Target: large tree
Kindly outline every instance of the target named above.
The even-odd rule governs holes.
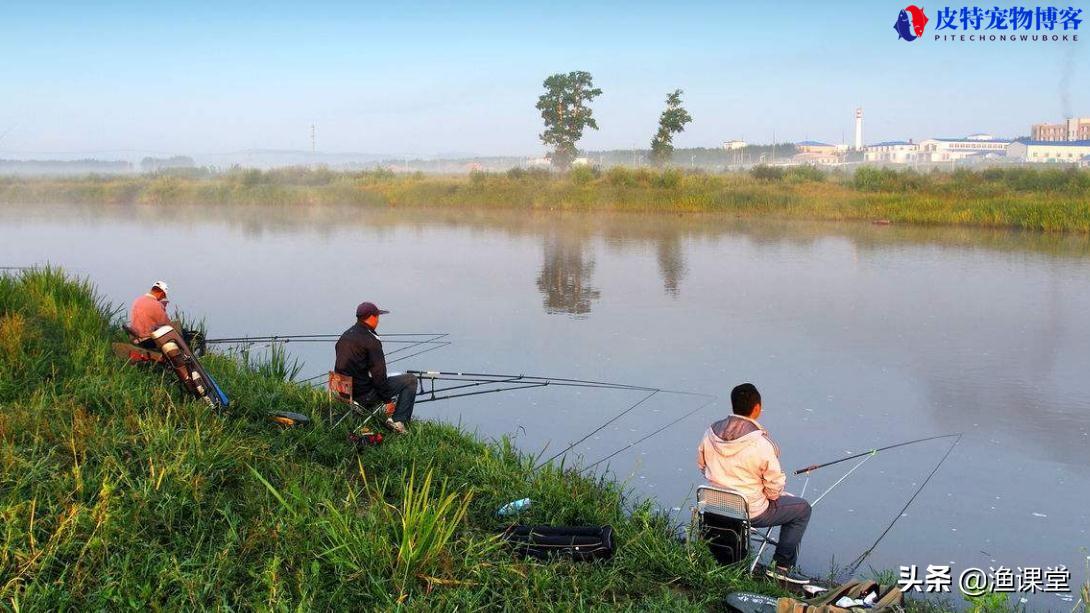
[[[545,125],[545,130],[540,136],[543,143],[554,148],[548,155],[554,166],[561,169],[567,169],[578,154],[576,144],[581,138],[584,129],[588,127],[598,130],[598,126],[588,105],[591,101],[602,93],[601,89],[594,87],[591,74],[584,71],[574,71],[566,74],[560,73],[549,76],[544,82],[545,92],[539,97],[536,107],[540,112]]]
[[[683,92],[679,89],[667,95],[666,108],[660,116],[658,130],[651,141],[651,153],[652,161],[660,167],[669,161],[674,149],[672,141],[674,135],[683,131],[686,124],[692,122],[692,117],[682,106],[681,96]]]

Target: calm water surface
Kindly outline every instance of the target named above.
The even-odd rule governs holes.
[[[1090,541],[1090,243],[1087,238],[989,231],[741,221],[711,217],[627,216],[276,208],[0,206],[0,265],[55,263],[92,278],[112,302],[125,305],[158,277],[171,282],[173,304],[205,319],[212,335],[339,332],[350,325],[355,304],[368,298],[393,312],[382,321],[385,332],[449,331],[454,345],[398,364],[403,367],[566,376],[711,392],[722,399],[610,461],[615,474],[685,522],[696,484],[695,447],[706,424],[729,412],[729,389],[742,380],[756,383],[765,397],[764,422],[783,449],[784,468],[793,468],[908,439],[959,431],[967,435],[941,470],[867,562],[880,569],[913,563],[966,567],[1067,565],[1082,580]],[[938,440],[876,456],[816,508],[800,561],[812,573],[852,560],[878,536],[946,449]],[[525,451],[558,450],[641,397],[637,392],[548,388],[421,405],[418,416],[455,422],[491,438],[511,434]],[[581,446],[577,453],[589,464],[695,407],[685,397],[659,395]],[[310,375],[329,369],[333,355],[330,345],[291,345]],[[850,464],[815,473],[807,493],[815,494],[834,482]],[[1058,609],[1070,604],[1051,596],[1039,603]],[[797,493],[804,483],[793,479],[788,488]]]

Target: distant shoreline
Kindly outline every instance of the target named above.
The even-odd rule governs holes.
[[[812,167],[759,167],[747,173],[710,174],[667,170],[613,168],[603,171],[582,167],[563,174],[540,171],[515,170],[503,173],[474,173],[468,176],[397,174],[388,171],[340,172],[323,169],[289,168],[268,171],[240,170],[214,174],[201,171],[152,174],[127,177],[85,175],[77,177],[0,177],[0,203],[40,204],[61,202],[93,204],[331,205],[490,209],[683,213],[714,212],[738,217],[827,221],[857,220],[886,223],[1027,229],[1051,232],[1090,233],[1090,170],[1071,168],[997,168],[984,171],[920,172],[863,167],[851,173],[825,172]]]

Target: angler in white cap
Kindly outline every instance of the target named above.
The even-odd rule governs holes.
[[[139,340],[138,345],[151,349],[156,349],[154,341],[150,337],[152,333],[161,326],[172,324],[166,312],[168,284],[163,281],[156,281],[148,292],[138,297],[133,301],[130,312],[130,327],[132,332]]]

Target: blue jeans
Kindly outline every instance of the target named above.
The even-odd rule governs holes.
[[[411,374],[400,374],[388,377],[387,382],[396,399],[396,407],[391,419],[407,424],[411,421],[417,390],[417,378]]]
[[[776,500],[770,500],[768,508],[760,515],[751,519],[751,526],[755,528],[766,528],[780,525],[780,531],[773,560],[777,565],[785,567],[792,567],[796,564],[801,541],[811,515],[811,505],[804,499],[793,496],[784,495]]]

